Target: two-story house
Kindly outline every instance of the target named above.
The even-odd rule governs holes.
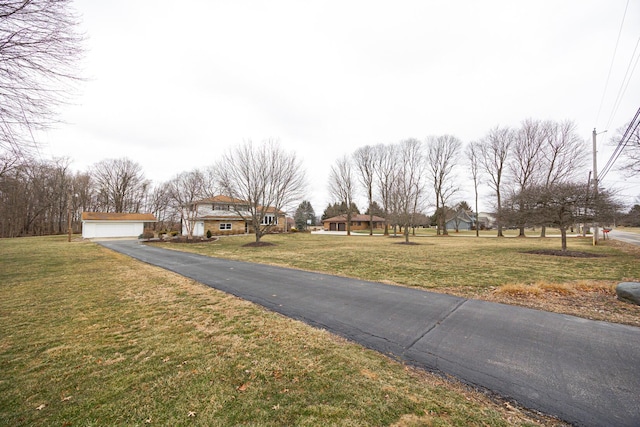
[[[252,222],[252,216],[247,202],[222,195],[204,199],[195,203],[194,216],[190,219],[183,219],[182,234],[187,236],[188,230],[184,221],[189,221],[193,231],[193,236],[205,236],[209,230],[212,235],[232,235],[254,233]],[[267,206],[265,213],[261,220],[261,225],[271,225],[270,232],[282,232],[286,231],[287,224],[284,213]]]

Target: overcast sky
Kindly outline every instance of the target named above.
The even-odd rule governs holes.
[[[640,2],[623,0],[505,1],[216,1],[78,0],[74,3],[87,39],[82,75],[87,78],[72,106],[62,110],[63,123],[43,136],[42,157],[69,156],[76,170],[88,171],[92,164],[107,158],[126,157],[140,164],[148,178],[159,184],[181,172],[213,164],[225,150],[246,140],[278,139],[285,149],[294,150],[305,165],[309,182],[308,197],[319,215],[330,200],[327,181],[330,167],[336,159],[366,144],[393,143],[409,137],[424,139],[429,135],[454,134],[465,143],[482,138],[492,126],[516,126],[526,118],[576,121],[579,131],[590,144],[593,127],[609,132],[598,137],[603,144],[634,115],[640,104],[640,72],[637,66],[616,110],[616,97],[624,86],[625,71],[636,64],[640,49],[632,56],[640,38]],[[617,177],[604,185],[617,185],[626,197],[640,196],[640,178],[624,182]],[[605,164],[613,148],[599,143],[599,168]],[[608,83],[605,89],[619,32],[620,40]],[[467,171],[461,170],[460,183],[468,181]],[[471,203],[471,188],[461,195]]]

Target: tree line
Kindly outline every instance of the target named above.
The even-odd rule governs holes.
[[[579,136],[572,121],[561,122],[526,119],[517,127],[496,127],[489,130],[483,137],[464,146],[461,140],[451,135],[431,136],[421,141],[413,138],[394,143],[360,147],[356,151],[337,160],[331,168],[328,185],[334,200],[344,207],[348,235],[351,217],[354,213],[353,201],[359,194],[366,196],[371,225],[369,233],[373,232],[374,203],[380,206],[380,215],[388,220],[384,233],[389,235],[389,227],[401,229],[407,243],[411,228],[424,223],[425,211],[433,210],[438,234],[447,235],[447,216],[455,205],[460,205],[461,181],[468,177],[473,185],[476,217],[477,216],[481,186],[488,187],[491,195],[486,202],[491,205],[496,218],[497,236],[503,236],[504,226],[516,226],[524,237],[525,227],[538,225],[544,237],[546,226],[557,226],[563,231],[566,226],[580,222],[609,220],[614,212],[615,203],[612,193],[601,188],[596,191],[590,184],[585,165],[589,153],[586,141]],[[553,208],[560,209],[552,215]]]

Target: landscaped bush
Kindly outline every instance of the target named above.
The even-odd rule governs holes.
[[[150,239],[154,237],[154,232],[150,230],[146,230],[137,238],[142,239]]]
[[[207,230],[206,235],[206,236],[209,240],[212,236],[212,234],[211,230]]]

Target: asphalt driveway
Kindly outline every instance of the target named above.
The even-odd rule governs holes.
[[[164,268],[314,326],[320,327],[415,366],[454,376],[467,383],[485,388],[517,401],[526,407],[557,416],[573,424],[588,426],[640,426],[640,328],[582,319],[576,317],[427,292],[420,290],[277,267],[225,260],[142,245],[135,241],[104,241],[101,245],[147,263]]]

